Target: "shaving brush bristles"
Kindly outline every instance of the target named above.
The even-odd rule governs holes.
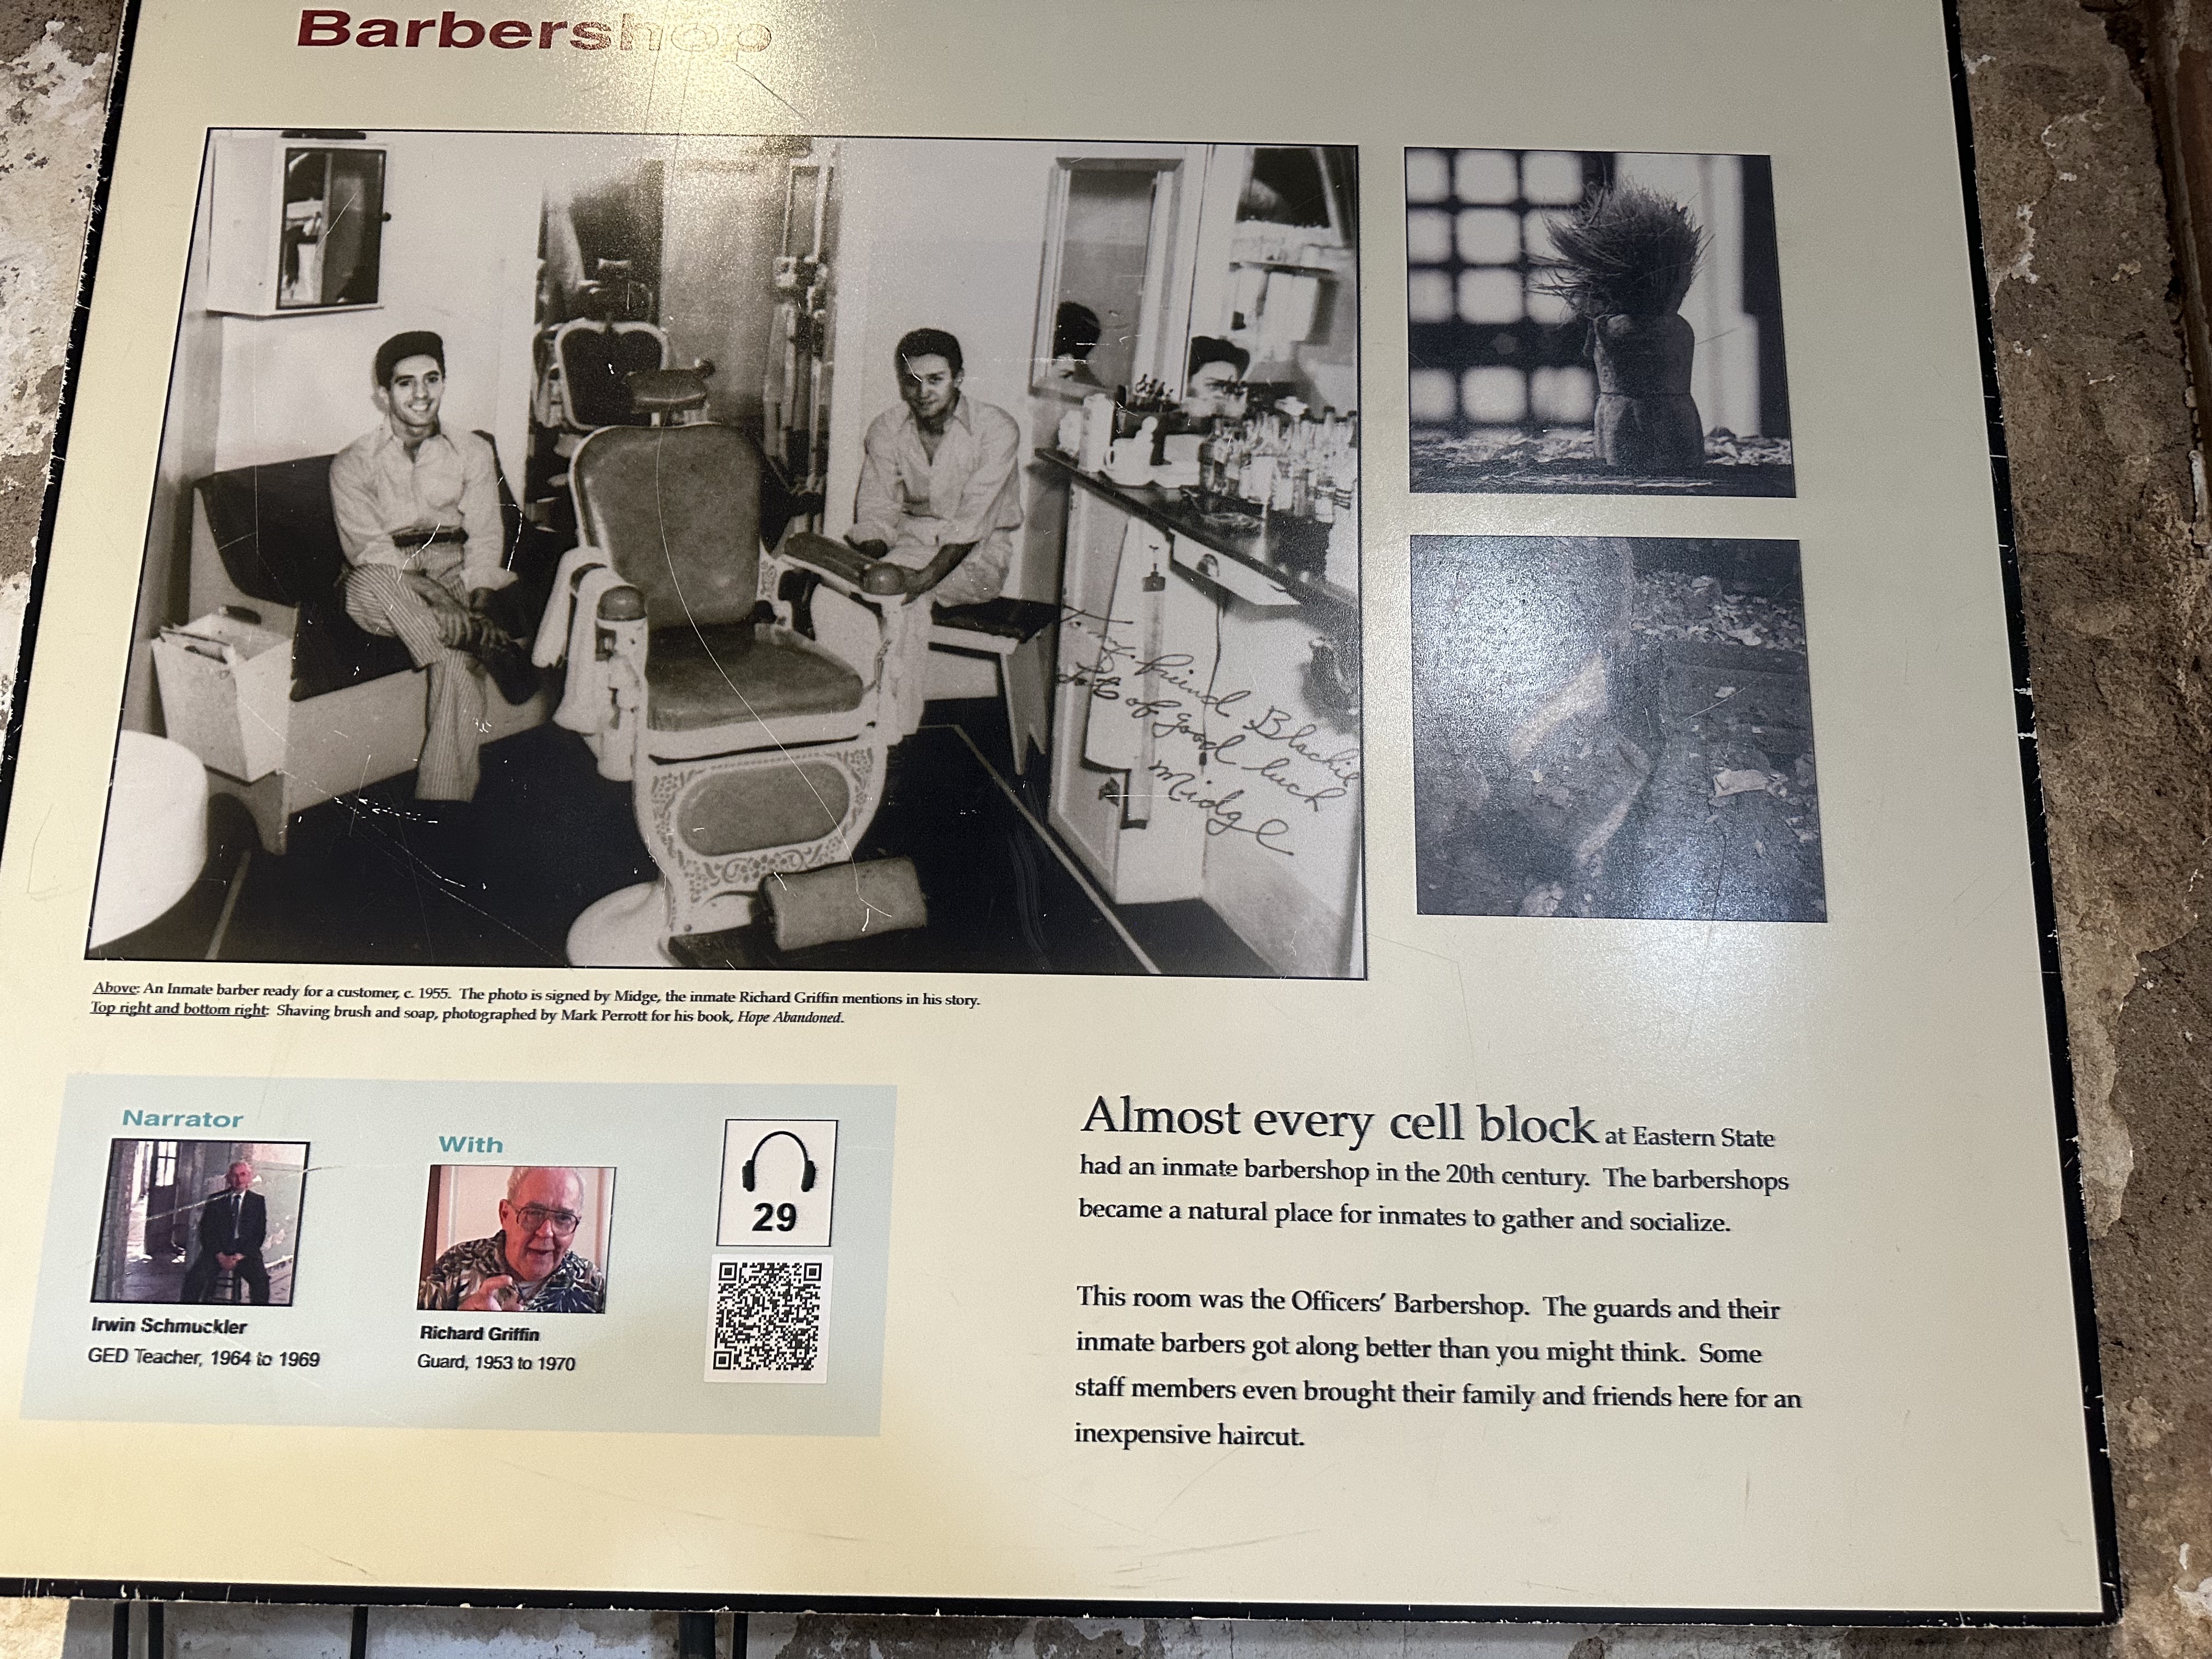
[[[1660,315],[1677,311],[1690,288],[1708,240],[1684,205],[1639,185],[1626,184],[1600,190],[1573,214],[1552,219],[1548,227],[1559,258],[1549,263],[1540,289],[1564,300],[1577,316],[1589,319],[1608,315]]]

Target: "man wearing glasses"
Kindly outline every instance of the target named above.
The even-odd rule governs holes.
[[[605,1279],[599,1267],[568,1247],[580,1223],[583,1178],[575,1169],[524,1166],[512,1170],[499,1212],[501,1230],[496,1235],[458,1244],[441,1255],[419,1287],[418,1307],[422,1310],[534,1313],[600,1313],[605,1311]]]

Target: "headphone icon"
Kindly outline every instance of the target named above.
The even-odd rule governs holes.
[[[741,1168],[741,1182],[744,1190],[750,1191],[756,1189],[756,1167],[758,1153],[769,1142],[779,1137],[791,1139],[800,1150],[804,1162],[799,1185],[800,1192],[811,1191],[817,1179],[817,1167],[805,1142],[793,1132],[779,1130],[771,1132],[760,1139]]]

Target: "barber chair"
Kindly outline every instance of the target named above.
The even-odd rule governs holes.
[[[539,425],[574,441],[609,425],[663,425],[697,415],[706,402],[705,380],[714,373],[714,364],[702,361],[688,369],[670,367],[667,336],[659,326],[641,321],[609,322],[580,318],[540,331],[537,343],[538,404],[534,413]]]
[[[702,358],[689,368],[670,367],[666,332],[651,323],[582,318],[542,329],[534,343],[536,387],[532,405],[533,445],[550,442],[544,465],[533,474],[555,492],[568,489],[567,471],[581,440],[609,426],[659,427],[704,421],[714,363]],[[568,518],[568,500],[557,494],[532,500],[532,520],[566,538],[579,532]]]
[[[811,533],[793,530],[766,553],[759,532],[763,461],[750,440],[727,426],[701,424],[660,428],[609,427],[582,440],[570,465],[570,485],[583,544],[566,555],[536,654],[541,665],[567,658],[567,696],[555,720],[584,735],[605,777],[632,783],[635,819],[660,878],[599,899],[572,927],[567,952],[576,966],[674,965],[670,939],[750,924],[763,880],[848,861],[880,803],[887,753],[896,735],[886,719],[900,668],[898,570]]]

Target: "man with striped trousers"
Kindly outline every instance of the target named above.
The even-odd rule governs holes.
[[[369,633],[399,638],[428,676],[428,730],[416,770],[416,799],[467,802],[477,792],[486,703],[482,676],[488,671],[510,703],[526,701],[538,684],[526,650],[486,610],[491,597],[515,580],[504,564],[495,454],[483,437],[442,428],[439,416],[445,386],[445,343],[434,332],[414,330],[387,339],[375,354],[374,398],[385,420],[333,457],[330,483],[336,525],[348,565],[344,599],[349,616]]]

